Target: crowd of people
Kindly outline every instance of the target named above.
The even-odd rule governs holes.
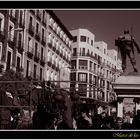
[[[0,124],[0,129],[18,129],[45,130],[92,130],[115,130],[140,129],[140,110],[137,110],[137,115],[134,116],[132,123],[127,122],[127,121],[122,118],[118,117],[108,116],[106,112],[101,112],[103,113],[94,115],[87,110],[86,108],[81,110],[80,114],[75,113],[77,112],[72,113],[72,125],[71,127],[69,126],[67,121],[65,120],[63,115],[60,116],[60,114],[52,114],[46,111],[45,107],[42,105],[38,105],[35,111],[33,112],[32,117],[25,115],[25,113],[21,112],[21,110],[16,109],[12,112],[13,113],[8,115],[7,113],[8,111],[1,117]]]

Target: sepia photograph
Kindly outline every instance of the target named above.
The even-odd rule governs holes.
[[[49,131],[48,133],[53,134],[52,131],[57,131],[64,130],[75,132],[80,130],[83,136],[85,131],[90,131],[98,133],[103,132],[107,134],[110,130],[112,138],[140,138],[140,133],[135,131],[140,130],[140,41],[140,9],[124,8],[89,8],[74,9],[46,8],[12,8],[6,9],[0,8],[0,132],[13,131],[29,131],[27,132],[36,131],[33,134],[37,135],[36,130],[43,131]]]

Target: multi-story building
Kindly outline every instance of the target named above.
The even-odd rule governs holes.
[[[117,51],[113,49],[111,50],[107,49],[107,45],[104,41],[100,41],[96,42],[95,39],[95,35],[88,30],[86,29],[78,29],[70,31],[74,38],[72,46],[72,58],[71,65],[72,63],[71,78],[71,88],[72,90],[76,89],[79,93],[81,97],[85,97],[96,100],[100,101],[109,102],[115,98],[112,91],[112,82],[116,80],[116,79],[119,75],[120,67],[118,67],[118,58]]]
[[[57,81],[61,81],[60,86],[64,88],[69,88],[70,86],[70,82],[61,82],[64,81],[70,81],[70,77],[71,57],[71,45],[73,37],[72,36],[65,26],[62,23],[56,15],[51,11],[47,11],[48,15],[47,26],[47,40],[48,46],[46,52],[47,50],[47,61],[46,76],[46,80]]]
[[[1,38],[0,50],[1,62],[4,66],[4,71],[11,68],[16,69],[23,68],[23,73],[25,77],[31,77],[36,80],[55,81],[61,81],[65,80],[70,81],[69,77],[70,73],[71,49],[72,37],[70,33],[64,25],[55,14],[53,11],[45,10],[17,10],[11,9],[13,10],[0,10],[0,40]],[[18,30],[22,28],[24,30]],[[64,87],[64,84],[60,85]]]
[[[12,69],[17,70],[18,70],[22,68],[23,56],[23,32],[22,30],[18,30],[24,28],[24,14],[23,10],[0,10],[0,61],[2,66],[3,64],[4,70]]]

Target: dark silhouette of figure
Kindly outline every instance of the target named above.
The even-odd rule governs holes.
[[[114,120],[112,116],[107,116],[103,118],[102,123],[102,129],[113,129],[114,127]]]
[[[137,110],[137,113],[134,117],[132,123],[133,129],[140,129],[140,110]]]
[[[37,106],[37,110],[38,111],[34,112],[32,120],[33,120],[33,129],[46,129],[47,127],[47,121],[49,118],[48,119],[48,114],[47,114],[45,109],[43,105],[39,105]]]
[[[117,117],[114,125],[114,129],[122,129],[123,119],[121,117]]]
[[[115,45],[118,46],[119,51],[120,50],[122,61],[122,69],[124,73],[126,69],[126,56],[128,56],[133,67],[134,71],[134,72],[138,72],[137,68],[136,67],[136,62],[134,52],[134,46],[135,46],[138,52],[139,53],[140,53],[140,49],[138,45],[135,41],[133,37],[131,37],[133,36],[129,34],[129,30],[125,30],[124,33],[125,34],[121,36],[120,35],[116,41],[115,39]]]
[[[93,122],[92,127],[94,129],[101,129],[102,122],[102,118],[101,114],[96,114],[98,115],[94,115],[92,119],[92,124]]]
[[[77,120],[76,121],[77,125],[77,129],[91,129],[91,119],[88,117],[87,112],[89,111],[85,110],[85,107],[81,112],[81,114]]]

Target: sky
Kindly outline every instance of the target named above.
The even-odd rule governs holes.
[[[103,41],[107,43],[108,45],[108,49],[116,49],[117,51],[117,46],[115,46],[115,40],[118,36],[122,35],[124,30],[127,29],[131,29],[132,27],[132,34],[139,45],[140,47],[140,9],[134,10],[130,9],[132,10],[102,10],[104,9],[96,10],[88,10],[84,9],[82,10],[54,10],[55,13],[62,22],[66,27],[69,30],[80,28],[85,28],[92,32],[95,36],[95,41]],[[136,48],[135,51],[135,55],[136,57],[137,67],[140,74],[140,54],[137,53]],[[127,58],[127,72],[132,72],[133,70],[129,60],[129,58]],[[119,53],[119,58],[121,58],[120,55]]]

